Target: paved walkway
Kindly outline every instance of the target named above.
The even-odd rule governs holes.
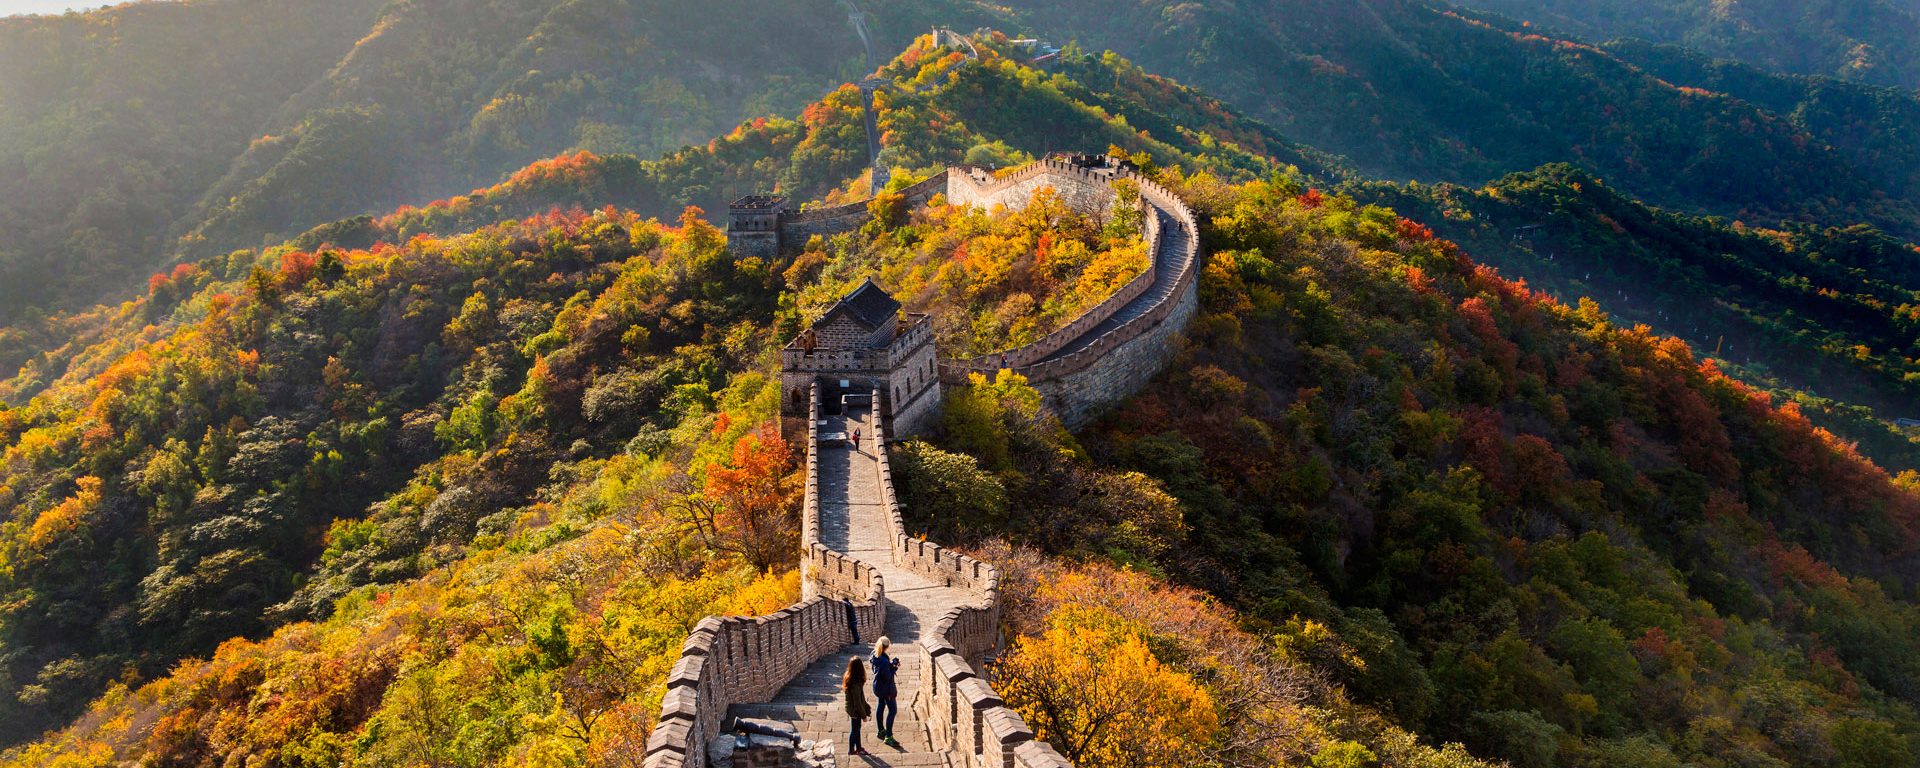
[[[1051,354],[1031,364],[1035,365],[1067,357],[1090,346],[1105,334],[1144,314],[1163,302],[1172,300],[1180,276],[1195,255],[1193,235],[1180,225],[1179,220],[1170,212],[1149,202],[1149,213],[1160,218],[1161,241],[1155,264],[1155,282],[1143,293],[1118,310],[1110,317]]]
[[[860,627],[860,644],[848,646],[817,661],[792,680],[771,703],[734,705],[734,715],[783,721],[794,725],[806,740],[832,739],[839,766],[948,766],[945,755],[931,751],[927,729],[913,707],[926,657],[918,644],[922,629],[953,606],[979,599],[962,589],[935,585],[923,577],[894,567],[891,558],[890,533],[881,493],[873,425],[870,414],[858,411],[853,417],[827,416],[820,433],[849,433],[858,427],[863,437],[859,453],[846,446],[814,446],[820,453],[819,489],[822,543],[876,567],[884,576],[889,605],[884,633],[893,641],[891,653],[902,662],[897,678],[900,713],[894,724],[900,750],[879,742],[872,719],[863,723],[863,745],[873,754],[863,758],[846,754],[849,725],[839,684],[849,656],[868,657],[876,634],[871,627]]]

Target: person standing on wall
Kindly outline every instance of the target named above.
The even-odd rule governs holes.
[[[850,658],[843,678],[842,687],[845,698],[845,708],[850,718],[849,754],[857,756],[868,755],[861,742],[862,722],[873,714],[865,696],[865,668],[860,659],[856,656]]]
[[[853,602],[850,598],[843,598],[843,602],[852,643],[856,644],[860,643],[860,637],[858,615],[856,608]]]
[[[874,668],[873,690],[876,700],[875,709],[876,731],[883,742],[897,749],[901,746],[893,734],[893,722],[898,713],[896,675],[901,662],[889,655],[890,639],[883,636],[876,640],[875,649],[870,661]]]
[[[860,449],[861,435],[860,429],[856,428],[851,432],[851,437],[850,439],[853,450],[857,453]]]

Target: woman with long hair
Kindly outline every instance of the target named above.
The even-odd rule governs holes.
[[[849,739],[849,754],[862,756],[870,754],[863,748],[861,741],[862,721],[871,716],[871,709],[865,696],[866,670],[859,657],[850,657],[843,677],[842,686],[845,697],[845,707],[851,721],[851,727]]]
[[[900,665],[900,660],[889,655],[891,640],[883,636],[876,640],[873,653],[869,660],[873,667],[873,691],[876,699],[875,716],[877,733],[882,742],[896,748],[900,747],[892,731],[894,719],[898,713],[896,675]]]

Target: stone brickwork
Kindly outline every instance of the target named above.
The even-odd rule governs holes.
[[[1136,393],[1163,369],[1176,349],[1177,338],[1198,310],[1198,281],[1188,281],[1182,289],[1182,294],[1167,304],[1163,318],[1157,322],[1144,323],[1140,334],[1092,354],[1090,364],[1071,373],[1046,379],[1040,387],[1047,407],[1069,425],[1077,426],[1089,423],[1107,409]]]
[[[1026,377],[1043,396],[1048,407],[1070,427],[1083,426],[1105,409],[1131,395],[1167,365],[1175,351],[1173,340],[1197,311],[1200,262],[1197,221],[1188,206],[1172,191],[1123,167],[1107,173],[1112,178],[1129,177],[1138,187],[1148,214],[1143,235],[1149,238],[1151,268],[1107,300],[1060,330],[1034,343],[1004,353],[1004,366]],[[1034,185],[1034,179],[1076,176],[1076,164],[1051,159],[996,180],[980,194],[989,199]],[[946,384],[963,384],[973,372],[990,376],[1003,366],[1001,354],[971,359],[941,361],[941,377]],[[966,174],[968,184],[980,184],[980,173]]]
[[[1111,181],[1126,172],[1116,167],[1096,167],[1088,165],[1094,158],[1082,157],[1071,159],[1049,157],[1001,174],[990,173],[977,168],[949,169],[946,196],[949,202],[989,209],[1000,205],[1013,210],[1024,207],[1041,188],[1052,188],[1070,208],[1102,219],[1109,213],[1114,202]]]
[[[780,242],[778,229],[779,221],[788,212],[785,198],[769,195],[748,195],[730,203],[727,233],[729,251],[737,257],[754,256],[769,259],[777,256]]]
[[[737,226],[742,244],[756,249],[757,256],[763,249],[769,257],[783,250],[799,250],[815,235],[828,237],[857,230],[871,220],[867,201],[795,212],[782,211],[768,230],[758,220],[746,221],[731,219],[728,231],[730,248],[734,246]],[[943,171],[899,191],[908,207],[916,208],[926,206],[935,196],[949,192],[948,172]],[[757,199],[765,196],[749,196]]]
[[[859,626],[875,627],[884,623],[887,605],[884,578],[868,564],[824,546],[819,539],[818,455],[809,448],[807,482],[803,500],[803,600],[771,615],[751,617],[708,617],[699,622],[683,644],[683,650],[668,677],[660,715],[648,741],[645,768],[700,768],[709,765],[708,745],[722,732],[724,716],[733,705],[769,700],[811,663],[853,642],[853,628],[848,624],[849,608]],[[809,444],[817,446],[819,415],[817,404],[810,415]]]
[[[904,315],[883,345],[823,328],[782,350],[782,383],[792,407],[805,398],[807,461],[801,537],[802,601],[770,616],[703,619],[688,638],[669,680],[658,723],[648,744],[647,768],[799,764],[832,756],[834,671],[842,655],[858,655],[853,624],[898,633],[904,665],[900,685],[909,716],[925,734],[906,735],[908,763],[968,768],[1072,768],[995,693],[982,664],[1000,643],[999,573],[992,565],[906,533],[886,448],[893,433],[922,430],[936,413],[942,379],[952,384],[1006,365],[1028,377],[1064,422],[1078,426],[1136,391],[1170,361],[1178,335],[1198,310],[1199,230],[1190,209],[1172,192],[1118,164],[1095,165],[1087,158],[1050,158],[1000,175],[973,168],[952,168],[908,189],[910,204],[922,205],[939,193],[962,205],[1019,207],[1041,188],[1053,188],[1075,209],[1105,217],[1114,203],[1113,180],[1127,177],[1140,186],[1150,269],[1082,316],[1032,345],[975,360],[938,360],[929,317]],[[839,430],[865,425],[875,454],[835,446],[832,505],[823,507],[822,382],[831,378],[870,387],[875,411],[863,420],[849,413],[832,417]],[[737,751],[721,732],[728,711],[755,711],[796,721],[804,739],[791,748],[763,740]],[[864,203],[777,217],[775,249],[801,238],[853,230],[867,221]],[[756,250],[765,222],[754,218],[739,233]],[[901,585],[902,599],[889,599],[889,579]]]
[[[998,175],[976,167],[951,167],[898,191],[910,209],[927,206],[936,196],[943,196],[951,203],[987,208],[1001,206],[1020,209],[1042,188],[1053,188],[1070,207],[1101,218],[1110,212],[1114,198],[1110,186],[1112,179],[1129,172],[1112,168],[1088,167],[1088,157],[1077,160],[1051,157]],[[763,195],[745,196],[731,208],[728,232],[730,246],[739,241],[759,250],[769,243],[775,251],[801,249],[812,236],[829,237],[858,229],[872,219],[867,201],[791,212],[778,197]]]
[[[814,347],[808,348],[803,337],[790,343],[781,351],[781,384],[786,396],[783,409],[790,416],[807,408],[805,394],[820,381],[847,381],[861,390],[879,389],[901,406],[896,417],[902,424],[923,425],[937,408],[941,395],[939,369],[930,317],[923,314],[904,314],[892,329],[892,338],[879,347],[871,346],[875,341],[852,332],[835,334],[817,324],[812,330]]]
[[[896,567],[921,576],[934,583],[963,589],[977,600],[951,606],[923,630],[919,643],[930,663],[921,664],[919,694],[908,704],[925,722],[933,749],[945,753],[955,768],[1070,768],[1070,763],[1037,737],[1018,714],[1007,707],[975,667],[999,645],[1000,611],[998,570],[990,564],[907,533],[894,485],[887,451],[879,452],[880,486],[893,540],[891,558]]]

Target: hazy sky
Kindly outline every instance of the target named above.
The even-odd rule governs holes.
[[[71,9],[83,9],[115,4],[98,0],[0,0],[0,16],[28,14],[59,14]]]

